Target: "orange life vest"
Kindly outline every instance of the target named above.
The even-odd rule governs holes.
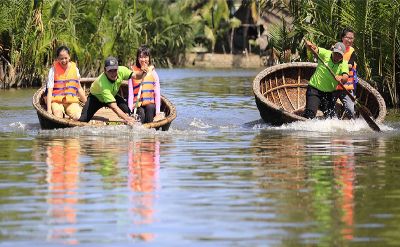
[[[142,88],[139,102],[138,106],[139,108],[142,104],[144,106],[150,104],[155,104],[155,90],[154,92],[155,86],[155,81],[156,81],[152,73],[148,73],[144,78],[142,84]],[[140,85],[142,80],[133,79],[133,85],[134,97],[133,101],[135,105],[136,104],[138,92],[139,92]],[[132,70],[136,72],[140,71],[139,67],[133,66],[132,65]]]
[[[67,69],[63,69],[59,62],[55,62],[53,65],[54,69],[54,84],[52,96],[52,102],[65,103],[78,103],[79,101],[77,96],[78,88],[80,87],[79,80],[77,73],[77,68],[75,63],[71,62]]]
[[[79,157],[80,147],[79,142],[75,139],[70,139],[65,141],[56,140],[52,142],[47,149],[47,157],[46,162],[48,166],[47,172],[48,170],[47,178],[49,189],[49,196],[48,201],[50,205],[55,205],[54,209],[52,209],[52,216],[59,220],[64,220],[70,223],[76,222],[76,210],[74,206],[78,201],[77,193],[79,182],[79,173],[80,169],[79,162]]]
[[[349,71],[349,77],[346,83],[343,84],[344,87],[348,90],[354,90],[355,88],[355,83],[357,83],[356,67],[357,67],[356,63],[354,60],[354,65]],[[343,59],[349,61],[353,52],[354,52],[354,48],[353,47],[349,47],[349,49],[346,49],[346,51],[343,56]],[[339,90],[343,90],[343,89],[339,84],[336,89]]]
[[[132,144],[129,147],[129,161],[130,175],[131,177],[130,182],[130,186],[133,191],[146,192],[151,192],[155,190],[156,186],[156,180],[158,175],[159,163],[159,144],[155,142],[141,142]]]

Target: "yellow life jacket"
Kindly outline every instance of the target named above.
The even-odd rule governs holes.
[[[354,65],[349,71],[349,77],[346,83],[343,84],[344,87],[348,90],[354,90],[355,88],[355,83],[357,83],[357,79],[356,68],[357,66],[355,61],[354,60]],[[347,49],[343,56],[343,59],[349,61],[353,52],[354,52],[354,48],[353,47],[349,47],[349,49]],[[343,88],[342,87],[338,85],[336,89],[339,90],[343,90]]]
[[[54,69],[54,85],[52,95],[52,102],[63,103],[78,103],[79,99],[77,96],[78,88],[80,87],[79,80],[77,73],[77,68],[75,63],[71,62],[67,69],[63,69],[59,62],[55,62],[53,65]]]
[[[136,104],[138,92],[139,92],[140,85],[142,82],[142,88],[139,102],[138,107],[143,106],[150,104],[155,104],[155,90],[154,92],[155,86],[155,81],[156,81],[152,73],[147,73],[143,80],[143,83],[141,79],[132,79],[133,83],[134,99],[133,98],[134,105]],[[132,65],[132,70],[136,72],[140,71],[139,67],[133,66]]]

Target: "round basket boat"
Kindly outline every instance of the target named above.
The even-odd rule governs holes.
[[[255,78],[253,82],[253,91],[255,96],[255,100],[262,119],[267,123],[274,125],[280,125],[296,121],[303,121],[308,120],[302,116],[304,111],[306,102],[306,90],[308,83],[316,68],[317,63],[301,62],[295,62],[276,65],[268,68],[260,72]],[[387,112],[385,102],[383,98],[378,91],[360,77],[356,89],[356,97],[362,105],[366,106],[368,110],[368,114],[379,123],[383,122]],[[337,102],[336,107],[337,115],[344,117],[342,104]]]
[[[33,97],[33,105],[36,111],[42,129],[49,129],[64,128],[82,126],[94,126],[117,125],[123,125],[124,123],[111,109],[104,107],[98,111],[90,122],[81,122],[73,120],[69,118],[59,118],[47,112],[45,100],[46,96],[45,94],[46,86],[43,86],[36,91]],[[146,128],[151,128],[160,129],[164,131],[168,130],[172,122],[176,117],[176,109],[172,102],[165,97],[161,95],[161,105],[160,110],[165,113],[165,118],[161,120],[143,124],[142,126]],[[91,83],[97,78],[81,78],[81,83],[83,90],[88,94]],[[126,82],[121,85],[119,94],[125,98],[128,94],[128,86]]]

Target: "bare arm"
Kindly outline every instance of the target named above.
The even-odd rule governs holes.
[[[138,79],[136,80],[142,79],[143,74],[147,74],[151,72],[155,69],[153,65],[149,65],[151,66],[143,66],[140,71],[135,71],[135,74],[132,75],[132,78]]]
[[[140,80],[142,77],[144,73],[143,70],[139,70],[141,71],[136,71],[132,74],[131,78],[133,79]]]
[[[78,90],[78,96],[83,103],[86,103],[87,99],[85,94],[82,88],[80,87]]]
[[[305,42],[308,49],[312,50],[313,51],[318,54],[318,47],[314,44],[311,42],[307,40]]]

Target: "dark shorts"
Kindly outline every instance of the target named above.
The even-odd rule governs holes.
[[[334,103],[332,92],[324,92],[317,89],[311,86],[307,86],[306,97],[306,105],[305,110],[303,116],[310,119],[315,118],[316,115],[319,108],[323,113],[325,117],[326,118],[331,118],[335,117],[335,101]]]
[[[79,117],[79,121],[85,122],[89,122],[98,110],[103,107],[107,107],[109,105],[106,103],[104,103],[98,100],[96,96],[89,94],[87,98],[87,100],[82,110],[82,113],[80,119]],[[130,111],[128,106],[126,102],[120,95],[116,95],[115,97],[117,106],[124,112],[130,115]]]
[[[153,122],[154,117],[156,112],[156,109],[155,104],[147,104],[149,105],[139,107],[137,110],[137,113],[139,116],[141,123],[148,123]]]

